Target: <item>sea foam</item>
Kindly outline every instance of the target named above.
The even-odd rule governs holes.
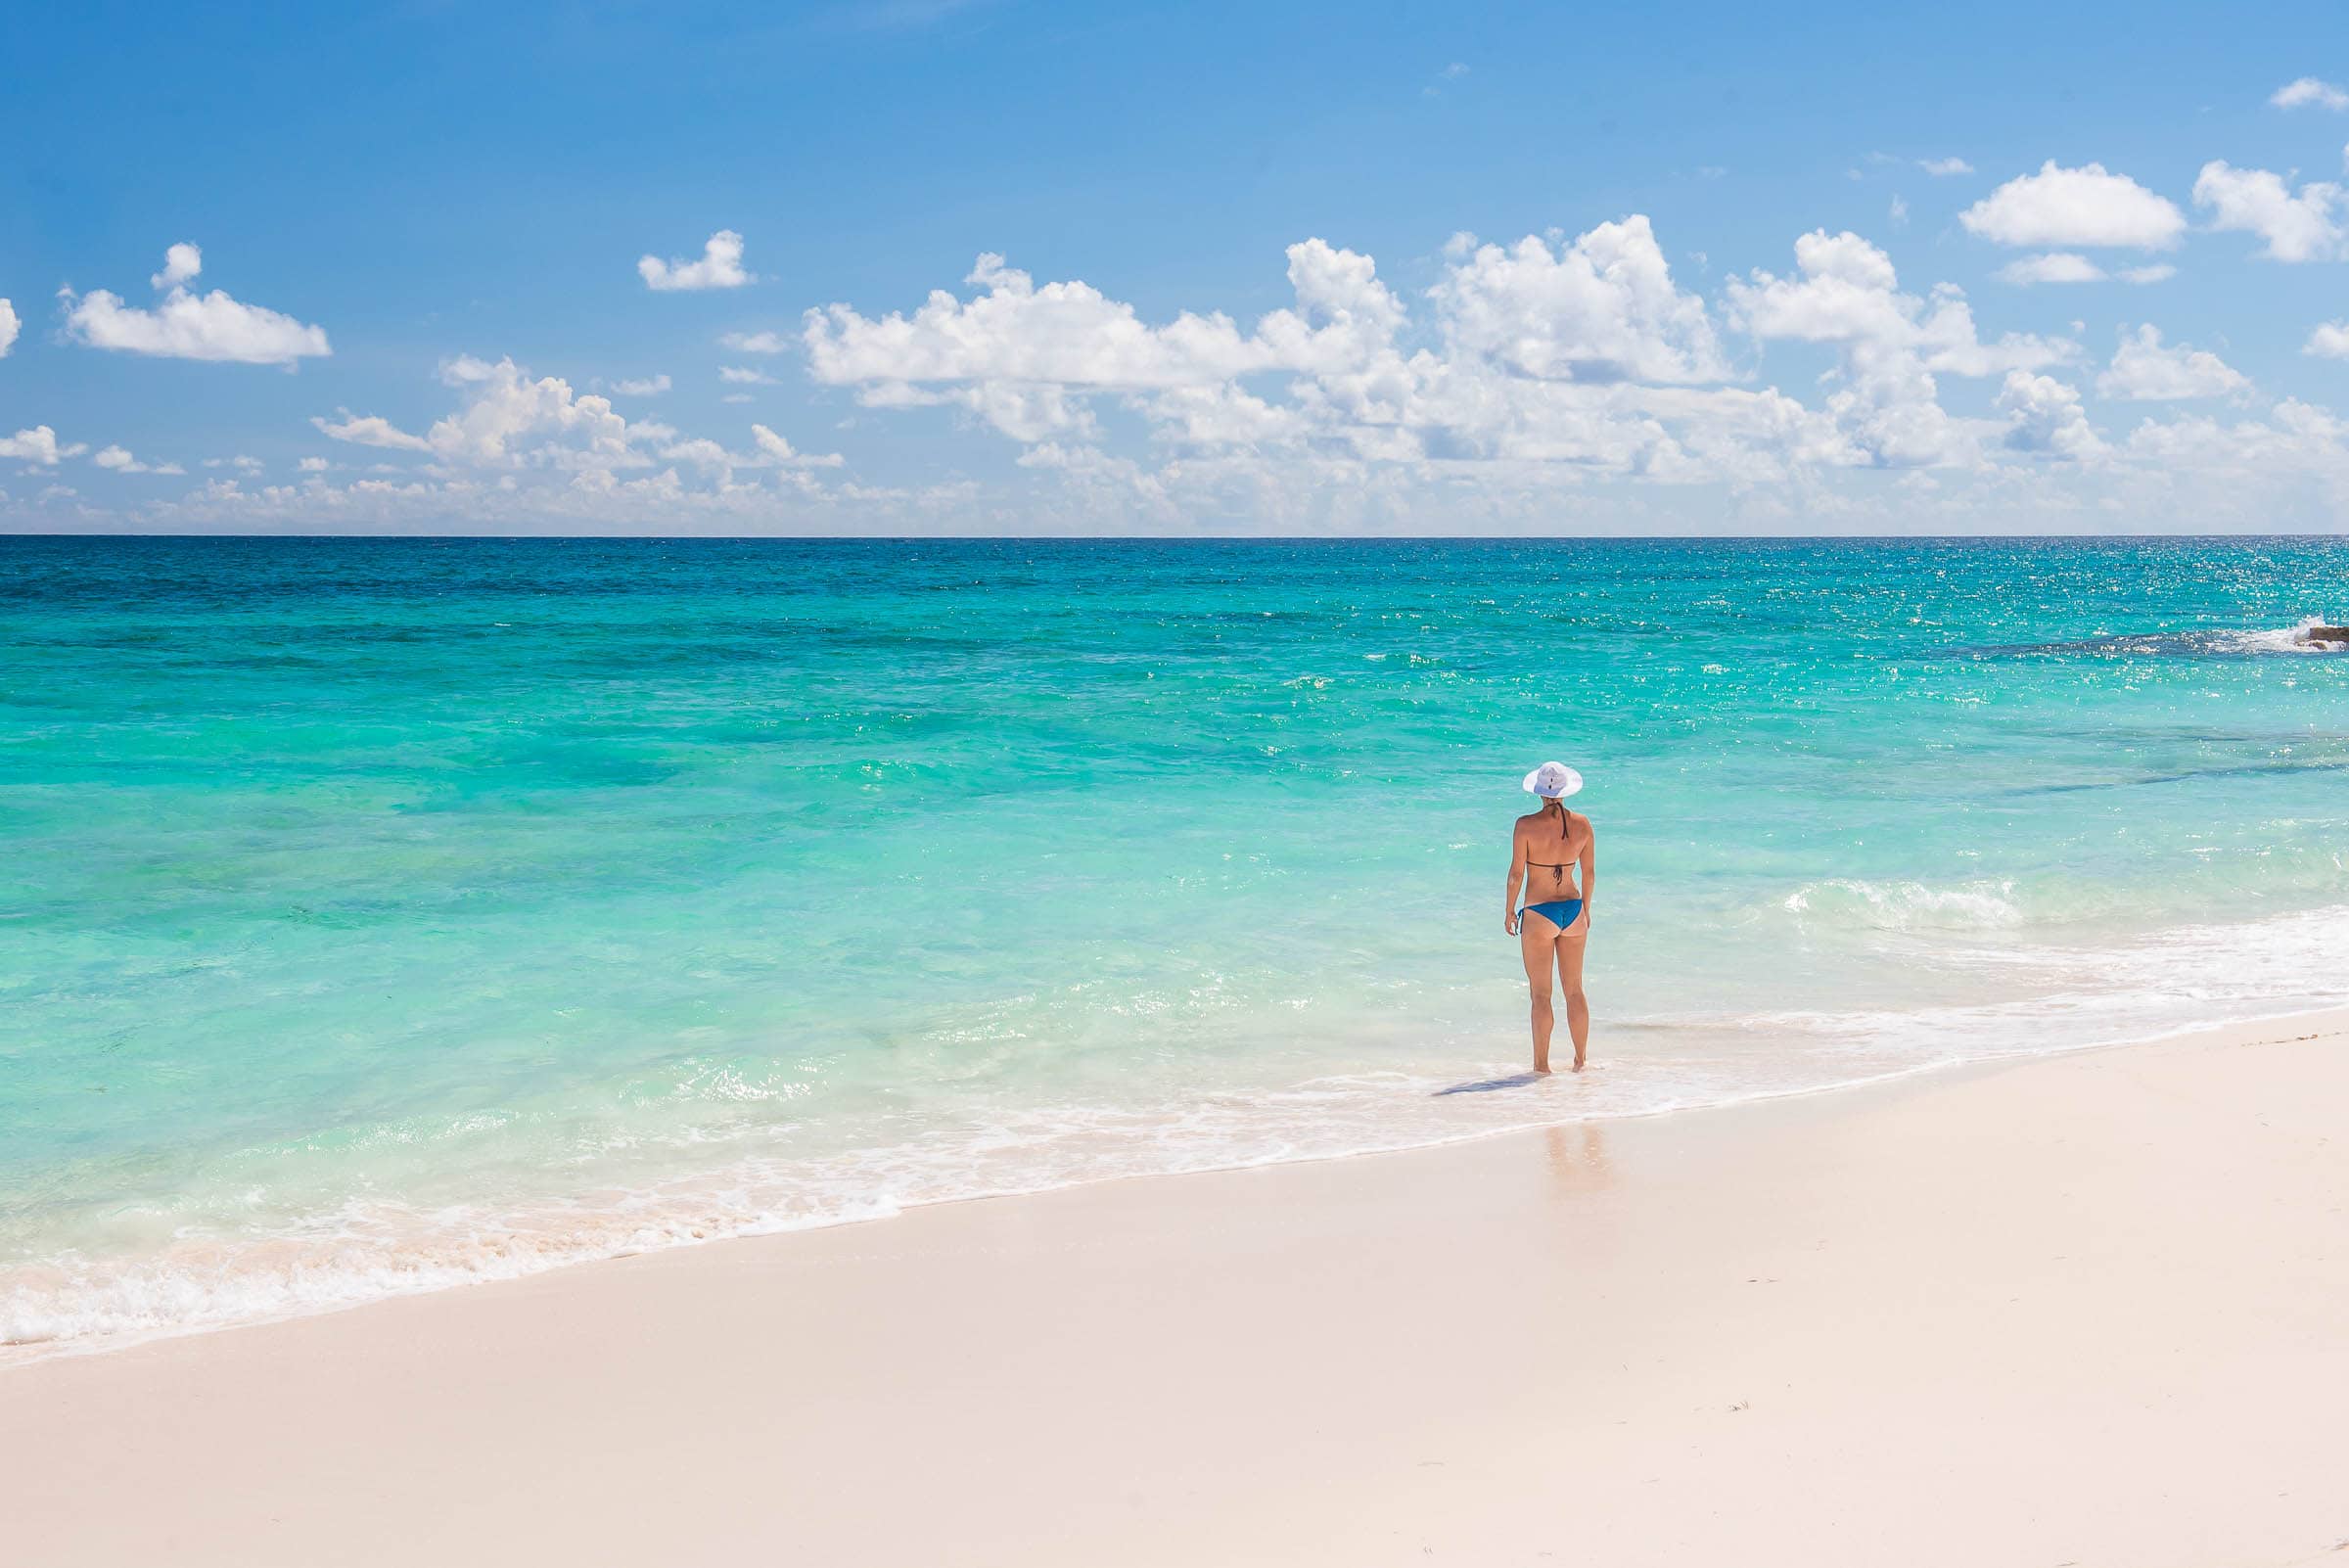
[[[806,1159],[765,1152],[630,1190],[587,1189],[557,1202],[425,1209],[379,1197],[242,1232],[181,1235],[134,1259],[66,1255],[0,1273],[0,1360],[118,1346],[154,1336],[298,1315],[667,1248],[892,1218],[917,1205],[1031,1193],[1089,1182],[1395,1151],[1534,1128],[1695,1110],[1848,1087],[1979,1061],[2046,1055],[2154,1038],[2217,1025],[2349,1007],[2349,906],[2166,933],[2107,946],[1981,944],[1962,962],[1992,975],[1998,998],[1914,1007],[1779,1007],[1742,1013],[1666,1012],[1600,1021],[1598,1072],[1526,1084],[1505,1056],[1417,1062],[1415,1069],[1326,1074],[1250,1092],[1212,1089],[1154,1106],[1046,1099],[909,1139]],[[2011,915],[1967,930],[2005,930]],[[1861,907],[1901,907],[1899,894]]]

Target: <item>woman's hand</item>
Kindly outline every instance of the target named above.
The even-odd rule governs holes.
[[[1504,913],[1504,929],[1507,935],[1515,937],[1520,936],[1521,918],[1517,912],[1511,911]]]

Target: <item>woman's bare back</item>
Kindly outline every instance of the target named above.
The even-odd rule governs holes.
[[[1558,813],[1544,809],[1516,819],[1518,852],[1528,870],[1524,896],[1528,903],[1579,898],[1579,885],[1575,873],[1584,850],[1591,842],[1592,832],[1589,820],[1560,807]]]

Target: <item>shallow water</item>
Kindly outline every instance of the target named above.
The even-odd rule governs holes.
[[[2297,623],[2341,613],[2349,548],[2339,541],[1071,543],[0,539],[0,1339],[50,1342],[248,1319],[695,1238],[860,1218],[942,1197],[1426,1142],[1553,1120],[1655,1112],[2329,1005],[2349,996],[2349,656],[2295,643]],[[1524,1066],[1522,981],[1499,892],[1522,772],[1550,756],[1582,767],[1601,851],[1592,943],[1593,1074],[1449,1095]]]

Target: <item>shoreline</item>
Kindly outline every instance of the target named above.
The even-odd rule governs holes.
[[[411,1289],[389,1289],[350,1300],[322,1302],[256,1315],[85,1334],[0,1341],[0,1377],[52,1360],[109,1355],[179,1339],[263,1328],[487,1286],[507,1285],[582,1268],[739,1242],[756,1242],[899,1221],[921,1212],[969,1204],[1030,1200],[1065,1192],[1281,1168],[1402,1157],[1561,1130],[1729,1113],[1786,1102],[1867,1094],[2077,1056],[2131,1049],[2214,1032],[2284,1029],[2301,1020],[2328,1020],[2349,1031],[2349,1008],[2322,1007],[2234,1020],[2220,1026],[2186,1024],[2142,1038],[2051,1047],[2043,1051],[1913,1064],[1871,1077],[1839,1083],[1754,1091],[1729,1100],[1591,1113],[1562,1119],[1479,1128],[1389,1145],[1286,1155],[1177,1169],[1082,1176],[1052,1184],[973,1191],[945,1196],[876,1200],[871,1211],[653,1241],[603,1252],[588,1251],[509,1272],[443,1278]],[[1562,1088],[1575,1083],[1573,1075],[1560,1070],[1550,1084]]]
[[[2313,1560],[2349,1535],[2340,1398],[2349,1395],[2349,1147],[2326,1113],[2349,1093],[2349,1013],[2332,1012],[1714,1109],[1560,1125],[1393,1153],[1087,1184],[1004,1201],[927,1204],[895,1220],[681,1248],[262,1324],[27,1361],[0,1375],[0,1462],[28,1562],[713,1561],[781,1551],[808,1560],[991,1564],[1595,1560],[1980,1563],[2241,1564]]]

